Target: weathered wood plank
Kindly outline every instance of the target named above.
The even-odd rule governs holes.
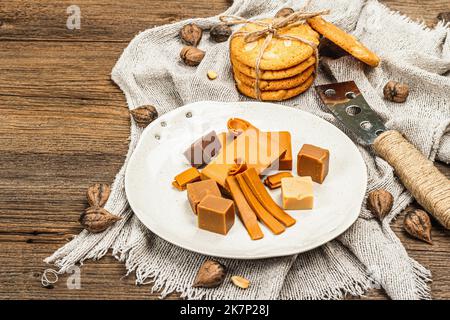
[[[0,54],[2,58],[0,64],[0,96],[22,97],[27,98],[35,97],[44,98],[40,100],[43,108],[47,99],[65,99],[80,100],[79,105],[89,106],[92,99],[98,103],[105,102],[105,109],[111,105],[125,107],[123,95],[119,88],[115,86],[110,77],[111,70],[126,45],[124,44],[101,43],[39,42],[30,42],[1,41]],[[56,114],[61,114],[60,110],[50,106],[46,108]],[[71,107],[71,101],[67,100],[65,104],[75,112],[79,109]],[[13,104],[9,107],[17,109],[17,105]]]
[[[31,242],[1,241],[0,259],[2,263],[0,270],[0,298],[4,299],[11,298],[25,298],[37,299],[45,298],[52,299],[59,298],[104,299],[112,298],[117,299],[146,299],[158,296],[150,295],[150,286],[134,286],[134,275],[122,278],[126,272],[124,266],[108,256],[97,262],[89,261],[81,268],[81,290],[69,290],[66,286],[67,276],[62,276],[60,281],[51,289],[42,288],[40,282],[40,275],[46,267],[42,261],[49,253],[57,249],[65,240],[47,242],[43,241]],[[433,247],[405,236],[402,231],[397,232],[401,221],[401,217],[395,224],[396,231],[407,248],[413,258],[432,270],[434,281],[431,285],[434,298],[438,299],[449,298],[450,282],[448,275],[449,237],[440,228],[435,226],[433,233],[436,243]],[[380,299],[386,297],[382,290],[374,290],[366,295],[363,299]],[[175,298],[176,294],[170,297]]]
[[[79,0],[75,2],[66,0],[62,1],[40,0],[12,0],[3,2],[0,8],[0,40],[28,41],[33,40],[57,41],[61,40],[68,41],[89,41],[127,42],[139,32],[153,26],[166,24],[193,17],[206,17],[222,12],[231,4],[231,0],[194,0],[172,1],[144,0],[122,1],[109,1]],[[74,3],[81,9],[81,28],[77,30],[69,30],[65,24],[69,16],[65,10]]]
[[[76,4],[81,9],[81,30],[69,30],[66,25],[68,16],[67,9],[74,2],[66,0],[56,2],[49,0],[11,0],[3,2],[0,8],[0,40],[27,41],[33,40],[38,41],[88,41],[127,42],[140,31],[144,30],[149,27],[170,23],[189,18],[210,16],[222,12],[231,4],[232,0],[199,0],[165,1],[163,6],[158,0],[110,1],[77,0]],[[424,20],[430,25],[435,24],[437,15],[441,12],[450,11],[450,6],[447,0],[434,1],[430,0],[404,0],[400,1],[392,0],[384,0],[383,2],[393,9],[407,14],[415,20]]]
[[[446,0],[441,0],[437,1],[431,0],[400,0],[402,1],[394,0],[381,0],[380,2],[384,3],[388,7],[393,10],[398,11],[402,14],[407,16],[416,21],[421,21],[425,22],[428,26],[432,26],[438,21],[437,16],[438,18],[439,13],[446,12],[450,11],[450,2]]]
[[[80,273],[81,289],[67,289],[67,275],[61,277],[59,282],[49,289],[42,287],[41,282],[41,276],[46,267],[42,260],[49,252],[58,249],[58,244],[52,244],[40,243],[36,244],[22,243],[6,244],[2,243],[2,249],[0,253],[0,260],[2,261],[0,295],[2,299],[24,298],[31,299],[125,299],[150,299],[155,296],[150,294],[150,286],[136,286],[134,274],[125,278],[126,271],[124,266],[111,257],[106,257],[99,262],[87,261],[83,266]],[[167,298],[176,298],[175,294]],[[14,255],[14,259],[9,258]]]

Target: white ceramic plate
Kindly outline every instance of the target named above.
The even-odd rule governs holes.
[[[274,104],[253,102],[247,103],[238,102],[234,103],[200,102],[184,106],[160,117],[146,128],[128,164],[125,182],[126,192],[131,207],[142,223],[158,236],[180,247],[207,255],[229,258],[246,259],[266,258],[301,253],[317,247],[335,238],[352,225],[358,216],[366,189],[367,177],[366,166],[359,152],[351,140],[333,125],[309,113],[292,108]],[[186,194],[170,186],[174,176],[189,167],[187,160],[183,157],[183,152],[195,140],[210,131],[222,132],[226,131],[226,122],[231,116],[245,119],[263,131],[290,131],[292,138],[292,145],[294,158],[303,144],[310,143],[330,150],[330,163],[329,174],[322,185],[314,183],[315,209],[306,211],[288,211],[298,222],[280,235],[273,235],[265,226],[261,225],[264,235],[263,239],[252,242],[238,217],[228,235],[224,236],[198,229],[196,223],[196,216],[191,211]],[[279,189],[271,193],[276,202],[281,203]],[[293,170],[295,175],[296,163],[294,159]]]

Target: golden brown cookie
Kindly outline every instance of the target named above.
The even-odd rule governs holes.
[[[313,74],[315,69],[313,65],[306,70],[302,73],[296,76],[289,78],[269,81],[265,80],[261,80],[259,84],[260,89],[264,91],[269,91],[284,90],[294,88],[299,86],[303,83]],[[236,80],[238,80],[247,86],[254,88],[256,83],[256,79],[247,76],[240,72],[236,69],[234,69],[234,76]]]
[[[320,16],[316,16],[307,20],[308,24],[315,30],[334,43],[349,53],[356,58],[373,67],[377,67],[380,61],[378,56],[367,48],[362,44],[353,36],[347,33],[338,27],[333,24],[326,21],[322,18]]]
[[[314,52],[312,47],[300,41],[282,39],[274,37],[263,54],[260,65],[260,70],[283,70],[297,65],[309,58]],[[263,37],[253,42],[246,42],[243,35],[235,35],[230,42],[230,56],[234,59],[252,68],[256,68],[256,61],[265,38]],[[286,27],[278,30],[278,35],[288,35],[301,37],[318,45],[319,41],[319,34],[312,29],[308,24],[303,24],[295,27]],[[261,30],[265,27],[252,23],[248,23],[237,32],[251,32]],[[273,19],[266,19],[262,22],[270,23]]]
[[[299,86],[294,88],[285,90],[269,91],[261,91],[261,101],[280,101],[289,99],[296,96],[305,91],[312,85],[314,80],[314,76],[310,76],[306,81]],[[250,87],[237,80],[236,82],[238,90],[244,95],[256,99],[256,95],[254,87]]]
[[[289,78],[298,75],[302,73],[311,66],[315,65],[315,59],[314,54],[298,65],[287,69],[274,71],[266,70],[261,70],[260,75],[260,79],[265,80],[276,80]],[[256,70],[243,64],[236,60],[231,61],[234,69],[236,69],[243,74],[247,76],[252,78],[256,78]]]

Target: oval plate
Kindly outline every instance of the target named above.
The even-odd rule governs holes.
[[[206,255],[228,258],[245,259],[255,259],[289,255],[304,252],[317,247],[337,237],[352,225],[358,217],[367,185],[367,177],[366,166],[356,146],[344,133],[331,124],[309,113],[292,108],[274,104],[254,102],[219,103],[215,102],[198,102],[181,107],[160,117],[145,129],[127,167],[125,181],[126,194],[131,207],[142,223],[158,236],[182,248]],[[288,211],[298,222],[280,235],[274,235],[261,223],[264,239],[254,241],[250,239],[241,221],[237,218],[233,227],[226,236],[220,235],[199,229],[188,202],[186,192],[179,192],[171,184],[175,175],[190,167],[183,154],[193,141],[212,130],[218,133],[226,131],[226,122],[231,116],[245,119],[263,131],[290,131],[292,139],[292,149],[294,158],[304,143],[313,144],[330,150],[330,163],[329,174],[322,185],[314,183],[315,209],[305,211]],[[270,192],[277,203],[281,203],[280,189]],[[292,168],[295,175],[296,158]]]

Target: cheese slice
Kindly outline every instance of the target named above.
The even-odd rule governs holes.
[[[226,179],[230,170],[234,167],[236,163],[245,163],[248,169],[254,168],[258,174],[263,173],[267,168],[278,167],[278,161],[286,152],[286,148],[280,148],[279,135],[272,135],[270,138],[267,133],[262,132],[256,129],[251,128],[241,133],[238,137],[221,149],[220,153],[201,171],[202,179],[211,179],[216,181],[223,189],[228,190]]]
[[[314,202],[313,189],[313,185],[312,178],[308,176],[304,177],[300,177],[284,178],[281,180],[282,202],[283,208],[287,210],[303,210],[312,209]]]

